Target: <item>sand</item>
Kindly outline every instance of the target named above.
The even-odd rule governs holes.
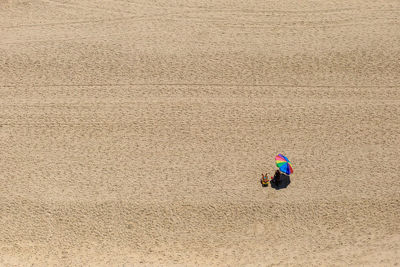
[[[187,0],[181,1],[111,0],[103,1],[73,0],[1,0],[0,8],[0,266],[42,266],[205,265],[346,266],[350,265],[391,266],[400,264],[400,1],[341,0],[335,1]],[[282,152],[292,161],[294,170],[289,187],[283,190],[260,187],[261,173],[274,174],[274,156]]]

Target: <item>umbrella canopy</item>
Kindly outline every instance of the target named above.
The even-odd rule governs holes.
[[[281,154],[280,154],[275,157],[277,167],[278,167],[280,171],[284,173],[289,175],[293,173],[293,170],[290,162],[288,158]]]

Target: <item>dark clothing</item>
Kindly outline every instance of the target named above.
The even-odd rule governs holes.
[[[274,178],[271,182],[271,187],[277,190],[285,188],[289,185],[291,181],[290,180],[290,176],[283,173],[275,173],[275,174]],[[277,180],[274,180],[276,179],[277,177]]]
[[[275,172],[273,180],[276,186],[279,186],[280,180],[280,175],[281,175],[279,171],[280,170],[276,170],[276,172]]]

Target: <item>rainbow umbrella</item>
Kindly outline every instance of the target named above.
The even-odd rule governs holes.
[[[280,154],[275,157],[277,167],[278,167],[280,171],[284,173],[289,175],[293,173],[293,170],[290,162],[288,158],[281,154]]]

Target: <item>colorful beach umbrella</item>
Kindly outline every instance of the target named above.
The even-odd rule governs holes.
[[[285,156],[281,154],[280,154],[275,157],[277,167],[278,167],[280,171],[284,173],[289,175],[293,173],[293,170],[290,162],[288,158]]]

